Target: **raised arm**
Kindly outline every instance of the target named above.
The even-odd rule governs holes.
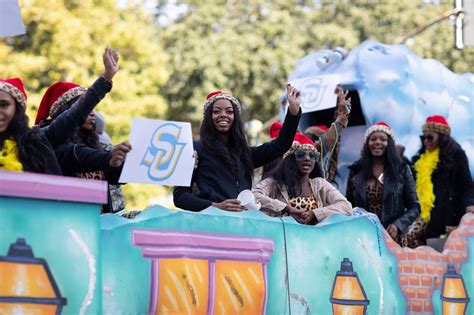
[[[61,114],[55,119],[51,123],[50,125],[44,128],[46,135],[53,146],[56,147],[64,142],[83,124],[87,117],[93,110],[96,106],[112,88],[112,79],[119,69],[118,64],[119,57],[114,50],[107,46],[103,55],[104,71],[102,75],[94,82],[92,86],[88,88],[86,92],[80,96],[70,109]]]
[[[339,141],[339,137],[343,129],[347,126],[350,113],[350,109],[351,97],[347,98],[348,92],[347,90],[345,91],[338,85],[336,89],[337,99],[337,106],[336,113],[337,113],[335,121],[330,127],[327,132],[324,136],[324,141],[326,146],[322,152],[327,152],[333,149],[336,142]]]
[[[291,146],[298,127],[299,120],[301,116],[301,111],[300,107],[301,99],[301,93],[289,84],[287,86],[287,90],[289,106],[288,111],[285,117],[285,120],[281,129],[278,137],[272,141],[268,142],[256,147],[251,148],[253,164],[255,168],[257,168],[272,161],[277,158],[282,156],[285,152],[289,150]]]

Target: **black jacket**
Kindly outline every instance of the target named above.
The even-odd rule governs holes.
[[[61,165],[61,167],[65,176],[75,177],[79,177],[80,174],[89,173],[84,175],[103,175],[98,178],[94,178],[94,176],[88,176],[84,178],[105,180],[110,184],[117,184],[123,168],[123,164],[119,167],[110,167],[109,164],[112,154],[110,151],[92,148],[82,144],[78,144],[71,142],[67,142],[56,148],[56,155]],[[108,191],[108,200],[107,204],[102,205],[102,213],[108,213],[112,212],[110,191]]]
[[[110,167],[109,162],[112,156],[112,152],[104,150],[91,148],[83,144],[78,144],[71,142],[67,142],[56,148],[56,155],[61,165],[61,167],[65,176],[76,177],[78,173],[84,173],[102,171],[109,184],[117,184],[122,170],[123,166],[119,167]]]
[[[106,93],[110,91],[112,86],[103,77],[99,77],[89,89],[72,105],[70,109],[60,115],[47,126],[40,128],[35,128],[31,131],[35,136],[39,136],[46,156],[47,165],[44,173],[59,175],[63,174],[61,167],[55,154],[55,148],[67,141],[71,136],[84,122],[89,114]],[[27,165],[23,165],[25,171],[35,172]]]
[[[237,179],[229,166],[224,160],[208,150],[202,145],[200,141],[194,141],[194,149],[198,154],[198,167],[193,173],[191,187],[175,187],[173,192],[174,204],[178,207],[187,210],[196,211],[200,211],[212,205],[212,202],[221,202],[227,199],[235,199],[242,190],[251,189],[253,180],[245,175],[245,166],[243,161],[238,160],[238,165],[239,173]],[[257,168],[283,155],[291,146],[298,126],[301,110],[298,115],[294,116],[288,113],[278,138],[259,146],[250,148],[253,165]]]
[[[440,160],[437,167],[432,174],[433,189],[435,196],[435,202],[431,212],[430,220],[427,227],[426,238],[434,238],[446,233],[446,226],[457,226],[464,213],[467,206],[474,205],[474,187],[469,168],[467,156],[462,148],[457,144],[455,144],[455,149],[450,161]],[[413,166],[418,160],[421,155],[418,154],[413,157]],[[416,171],[413,172],[416,178]]]
[[[395,183],[387,177],[384,178],[382,209],[379,218],[382,224],[385,228],[392,223],[396,225],[400,233],[403,233],[408,227],[420,214],[420,206],[416,192],[416,188],[411,171],[408,165],[402,162],[401,167],[403,183]],[[359,162],[355,162],[350,168],[350,172],[347,186],[346,197],[348,201],[352,203],[353,207],[360,207],[366,209],[370,209],[367,203],[366,188],[366,180]]]

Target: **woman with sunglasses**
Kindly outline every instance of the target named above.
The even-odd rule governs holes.
[[[422,146],[412,160],[413,172],[416,178],[416,189],[421,206],[421,215],[410,227],[409,231],[402,241],[406,246],[415,247],[426,244],[426,238],[437,238],[452,231],[458,224],[464,212],[474,212],[474,186],[472,181],[466,154],[459,144],[450,136],[451,129],[446,119],[442,116],[435,115],[427,118],[425,123],[422,127],[423,134],[421,138]]]
[[[297,134],[290,150],[285,153],[283,159],[270,176],[256,185],[252,190],[255,196],[257,201],[261,203],[261,210],[269,215],[274,216],[292,215],[299,222],[305,224],[315,224],[322,221],[335,213],[350,215],[352,214],[352,209],[351,205],[342,194],[323,178],[321,168],[318,162],[319,158],[319,153],[311,140],[302,134]]]
[[[420,205],[417,198],[413,177],[409,166],[402,162],[396,151],[394,134],[390,126],[383,122],[378,122],[367,129],[361,158],[349,167],[350,171],[347,187],[346,196],[354,207],[360,207],[377,215],[385,229],[395,241],[400,242],[400,237],[420,213]]]

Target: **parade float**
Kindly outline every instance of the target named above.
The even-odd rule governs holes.
[[[233,213],[210,208],[198,213],[152,206],[132,219],[110,214],[100,216],[100,204],[107,201],[107,186],[105,182],[27,173],[0,172],[0,314],[328,314],[473,314],[472,298],[474,294],[474,214],[465,214],[458,228],[449,235],[442,252],[426,247],[411,249],[399,247],[386,233],[376,217],[356,208],[353,217],[335,215],[315,226],[300,225],[290,217],[273,218],[257,211]],[[324,65],[324,72],[339,72],[342,84],[358,95],[361,115],[367,125],[383,119],[392,125],[400,142],[406,143],[408,152],[414,152],[418,144],[413,144],[424,118],[433,113],[445,115],[453,125],[453,134],[472,158],[473,75],[455,75],[434,61],[421,59],[402,46],[389,46],[370,41],[364,43],[336,63]],[[346,145],[366,126],[362,124],[345,130],[341,148],[347,148],[342,167],[360,147]],[[326,53],[304,58],[297,67],[300,78],[304,78],[304,63],[317,60]]]
[[[405,155],[410,159],[422,145],[420,141],[421,127],[429,115],[440,115],[445,116],[451,126],[451,136],[461,145],[469,159],[471,173],[474,177],[474,73],[455,74],[437,60],[421,58],[404,45],[386,45],[372,40],[368,40],[348,52],[343,49],[323,49],[309,54],[297,62],[295,69],[287,79],[291,82],[297,82],[303,93],[303,113],[308,106],[299,124],[302,130],[314,125],[330,125],[334,119],[335,102],[331,104],[324,103],[325,94],[334,92],[328,88],[331,82],[337,82],[349,91],[352,102],[351,115],[348,126],[341,135],[341,140],[337,181],[340,190],[344,191],[348,171],[347,167],[358,159],[363,142],[363,136],[367,127],[379,121],[384,121],[390,125],[395,132],[397,143],[406,146]]]
[[[152,206],[131,220],[114,214],[100,216],[100,204],[106,200],[106,184],[102,182],[35,174],[0,172],[0,314],[162,314],[166,313],[193,314],[399,314],[471,314],[473,310],[471,301],[474,291],[474,214],[466,214],[457,230],[451,233],[441,254],[428,246],[414,249],[402,248],[390,239],[375,217],[357,210],[352,217],[335,215],[317,226],[302,226],[290,218],[271,218],[258,211],[232,213],[213,208],[197,213]]]

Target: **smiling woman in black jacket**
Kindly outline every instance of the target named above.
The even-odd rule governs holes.
[[[405,232],[410,224],[416,219],[420,212],[420,205],[418,201],[414,181],[409,167],[401,161],[396,152],[394,141],[394,135],[392,130],[385,122],[378,122],[367,129],[361,158],[350,167],[350,173],[345,197],[352,203],[353,207],[360,207],[376,214],[392,238],[399,243],[401,234]]]
[[[239,101],[232,95],[218,91],[208,95],[204,108],[204,119],[201,126],[200,141],[194,141],[194,148],[197,152],[199,163],[193,174],[191,187],[174,187],[174,204],[180,208],[193,211],[200,211],[210,206],[230,211],[239,211],[246,210],[236,199],[240,191],[252,188],[252,181],[253,169],[261,166],[281,156],[291,147],[301,114],[300,107],[301,97],[300,92],[291,86],[287,85],[289,108],[282,128],[279,137],[272,141],[256,147],[249,147],[245,138],[243,124],[241,120],[241,109]]]

